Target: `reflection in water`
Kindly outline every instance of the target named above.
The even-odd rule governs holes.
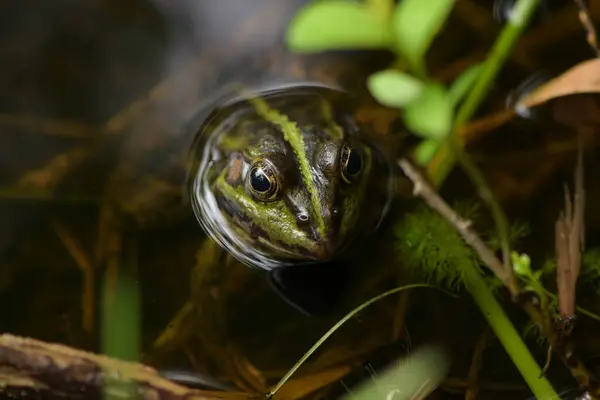
[[[534,119],[537,117],[535,112],[531,109],[517,104],[538,87],[550,80],[552,76],[546,71],[538,71],[527,78],[523,81],[513,90],[508,94],[506,101],[506,107],[510,109],[514,108],[516,113],[524,119]]]
[[[196,149],[200,153],[195,161],[191,191],[192,204],[199,222],[208,235],[240,261],[247,265],[268,270],[297,263],[326,261],[342,252],[356,236],[361,228],[377,225],[387,212],[392,196],[393,176],[375,149],[363,142],[354,123],[345,116],[339,117],[335,127],[320,114],[319,105],[325,97],[338,96],[342,93],[323,86],[293,85],[260,93],[282,110],[303,130],[301,151],[307,154],[300,157],[288,139],[284,140],[280,128],[258,116],[254,108],[239,98],[231,100],[211,115],[201,114],[196,121],[204,119]],[[352,184],[342,182],[340,156],[346,143],[351,143],[354,150],[362,154],[363,170],[357,181]],[[270,188],[274,188],[274,198],[267,200],[257,198],[250,186],[249,174],[257,161],[268,162]],[[383,206],[373,211],[375,222],[361,218],[363,206],[379,196],[366,197],[372,175],[382,172],[388,176],[388,184],[383,186]],[[303,176],[302,160],[305,156],[310,170],[308,177]],[[333,135],[336,128],[343,128],[345,137]],[[319,217],[324,221],[321,232],[317,223]],[[319,199],[317,205],[313,202],[311,190]]]
[[[197,372],[193,372],[179,369],[163,369],[159,371],[161,376],[170,380],[191,388],[200,389],[231,391],[235,391],[240,389],[232,385],[229,385],[213,378]]]
[[[549,19],[551,13],[572,3],[570,0],[542,0],[537,7],[533,19],[533,24],[545,21]],[[517,0],[495,0],[493,4],[493,18],[499,22],[504,23],[510,20],[513,11]]]

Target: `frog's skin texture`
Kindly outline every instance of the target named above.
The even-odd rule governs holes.
[[[240,261],[250,266],[268,270],[287,265],[330,261],[346,249],[358,235],[376,227],[387,211],[392,195],[390,188],[393,181],[391,170],[375,148],[365,141],[350,114],[338,108],[344,93],[321,86],[302,85],[251,93],[247,93],[219,107],[206,117],[199,128],[191,188],[191,198],[197,218],[207,234]]]

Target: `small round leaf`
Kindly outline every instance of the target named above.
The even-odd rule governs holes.
[[[422,137],[430,139],[439,140],[443,139],[451,132],[453,116],[454,113],[452,100],[444,87],[436,84],[424,86],[421,96],[407,105],[404,114],[404,121],[407,127],[415,134]]]
[[[389,70],[376,72],[368,78],[368,87],[371,93],[380,104],[390,107],[403,108],[409,103],[415,100],[421,95],[424,85],[422,81],[408,74],[399,71]]]
[[[415,159],[418,165],[423,166],[427,166],[434,157],[440,144],[440,142],[432,140],[425,140],[418,145],[415,151]]]
[[[367,5],[360,3],[355,3],[344,0],[326,0],[312,3],[300,10],[291,22],[287,32],[286,40],[289,46],[295,51],[311,52],[338,49],[376,49],[387,48],[391,45],[393,38],[393,32],[390,25],[382,22]]]

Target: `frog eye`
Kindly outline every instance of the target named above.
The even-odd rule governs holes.
[[[266,160],[259,160],[253,163],[247,176],[247,188],[252,195],[259,200],[266,201],[272,201],[278,198],[280,191],[280,184],[276,169],[271,163]]]
[[[342,149],[340,162],[341,164],[341,174],[342,178],[345,182],[349,184],[355,182],[363,168],[363,160],[360,154],[349,146],[345,144]]]

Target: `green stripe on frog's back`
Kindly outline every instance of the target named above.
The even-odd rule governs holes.
[[[284,139],[291,147],[294,153],[298,163],[303,183],[310,195],[311,203],[316,215],[316,225],[317,231],[321,237],[325,237],[325,223],[323,217],[323,213],[318,189],[313,179],[313,175],[307,155],[304,139],[302,133],[294,122],[289,120],[287,116],[272,108],[268,104],[264,99],[256,97],[249,97],[248,101],[252,104],[259,115],[266,120],[277,126],[282,130]]]

